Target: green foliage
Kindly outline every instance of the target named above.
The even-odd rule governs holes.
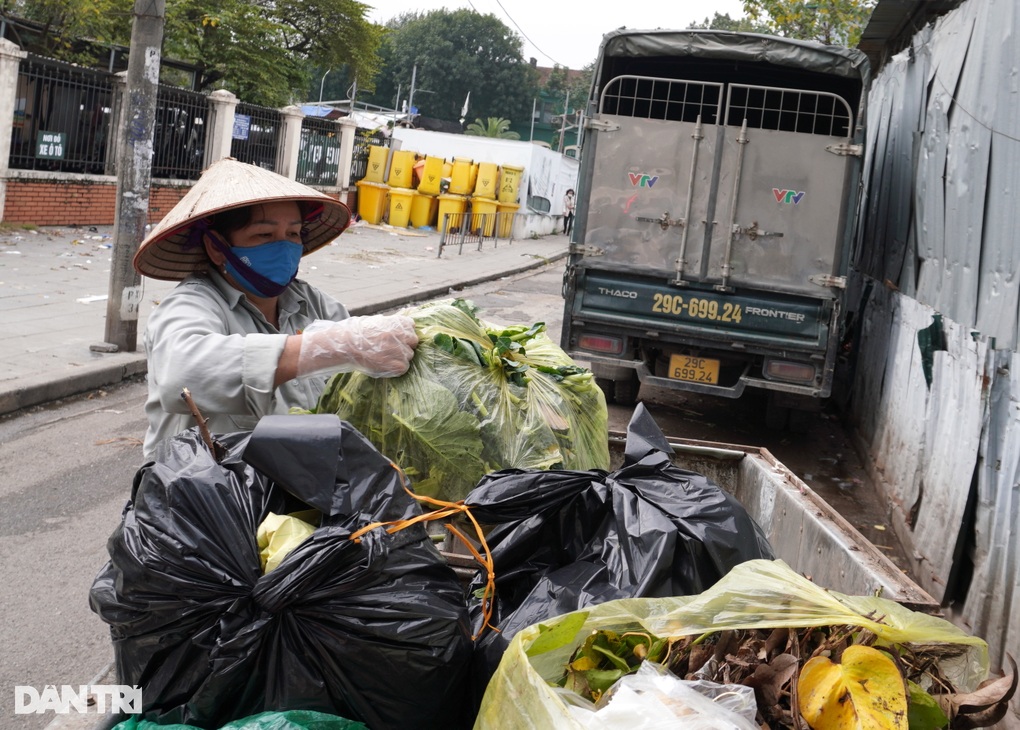
[[[753,21],[764,23],[769,32],[791,38],[814,40],[833,45],[856,46],[877,0],[743,0],[744,10]]]
[[[167,9],[165,55],[198,64],[202,70],[199,88],[224,87],[246,101],[274,107],[304,99],[313,68],[335,69],[335,75],[345,74],[350,78],[371,78],[380,63],[376,51],[383,31],[365,18],[367,6],[355,0],[258,0],[252,3],[241,0],[171,0]]]
[[[479,118],[466,126],[465,133],[467,135],[506,139],[519,139],[520,135],[516,132],[509,130],[511,122],[509,120],[494,117],[490,117],[484,122]]]
[[[11,27],[13,39],[25,50],[70,62],[90,65],[98,61],[99,49],[87,47],[83,40],[90,40],[102,44],[127,44],[130,37],[133,4],[130,0],[1,0],[0,13],[42,24],[43,30],[41,34],[21,37],[16,25]]]
[[[166,0],[163,57],[198,66],[197,89],[226,88],[245,101],[276,107],[304,99],[314,68],[334,69],[336,76],[369,80],[377,71],[380,61],[377,51],[384,30],[366,19],[368,6],[355,0]],[[3,0],[3,11],[45,24],[48,47],[33,51],[68,60],[94,64],[98,49],[83,50],[82,39],[104,44],[130,45],[134,2],[130,0]]]
[[[768,34],[772,32],[765,23],[759,22],[747,16],[734,19],[727,14],[722,14],[715,12],[712,18],[706,17],[702,23],[694,23],[689,26],[693,29],[707,29],[737,32],[746,32]]]
[[[411,12],[390,20],[380,52],[381,70],[376,80],[375,92],[366,100],[382,106],[399,108],[402,101],[408,101],[413,71],[417,66],[413,104],[422,115],[449,121],[459,121],[466,95],[470,92],[470,112],[473,117],[486,118],[525,119],[530,113],[536,82],[535,71],[522,59],[523,43],[520,37],[493,15],[483,15],[470,10],[443,10],[425,13]]]

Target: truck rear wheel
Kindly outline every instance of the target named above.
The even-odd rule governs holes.
[[[632,372],[630,376],[615,381],[615,388],[614,399],[617,404],[625,406],[632,406],[636,404],[640,387],[640,382],[636,372]]]
[[[614,403],[626,406],[631,406],[636,404],[640,386],[640,382],[636,372],[632,372],[629,376],[618,379],[596,377],[595,382],[602,390],[608,403]]]

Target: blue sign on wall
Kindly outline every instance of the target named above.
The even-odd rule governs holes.
[[[232,139],[247,140],[249,136],[249,131],[251,119],[251,115],[235,114],[234,118],[232,134]]]

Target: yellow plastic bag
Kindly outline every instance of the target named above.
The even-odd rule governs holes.
[[[257,538],[263,575],[276,568],[288,554],[312,534],[319,519],[319,513],[314,509],[287,515],[280,515],[270,512],[259,526],[257,532]]]
[[[513,726],[517,728],[580,728],[549,682],[558,680],[570,655],[589,633],[602,629],[649,632],[660,637],[691,635],[720,630],[839,625],[857,625],[877,635],[879,644],[956,644],[961,652],[952,660],[942,659],[940,667],[960,691],[971,691],[988,676],[988,646],[982,639],[967,634],[946,620],[910,610],[884,598],[847,596],[826,590],[805,579],[781,561],[752,560],[738,565],[708,591],[690,597],[620,599],[524,628],[513,637],[486,691],[474,727],[483,730]],[[867,616],[881,617],[881,623]]]

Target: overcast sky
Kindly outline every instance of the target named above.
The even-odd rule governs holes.
[[[467,8],[483,14],[492,14],[521,36],[524,42],[524,59],[536,58],[539,66],[561,65],[573,69],[580,69],[595,60],[602,37],[605,33],[623,26],[633,29],[686,28],[693,22],[700,22],[718,12],[736,18],[743,15],[742,0],[678,0],[668,3],[645,0],[637,2],[598,0],[571,3],[560,0],[362,0],[372,8],[368,19],[381,24],[404,12]]]

